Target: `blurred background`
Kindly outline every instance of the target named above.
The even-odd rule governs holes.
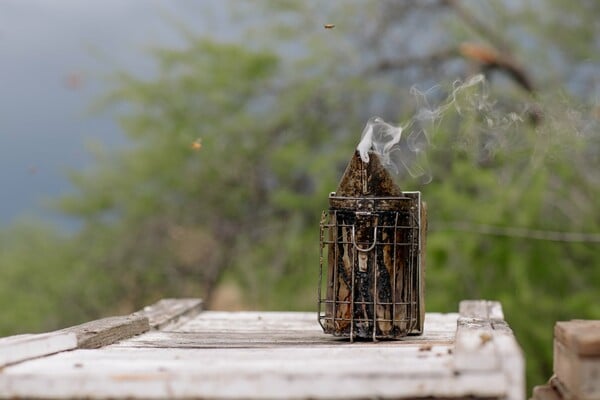
[[[51,330],[103,316],[128,313],[164,297],[202,297],[212,309],[316,310],[318,273],[318,222],[368,119],[376,114],[396,125],[439,110],[427,124],[413,127],[425,146],[419,161],[433,177],[428,185],[412,177],[410,167],[397,178],[404,190],[421,190],[430,210],[427,250],[426,305],[428,311],[455,312],[461,299],[482,298],[502,301],[506,316],[526,354],[529,386],[547,381],[552,371],[552,331],[555,320],[600,317],[600,127],[600,3],[595,0],[493,1],[426,0],[414,1],[125,1],[81,2],[77,1],[3,0],[0,7],[0,335]],[[456,93],[457,86],[481,72],[487,81]]]

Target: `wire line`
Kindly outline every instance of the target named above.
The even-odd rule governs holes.
[[[474,233],[491,235],[523,238],[540,240],[566,242],[577,242],[600,243],[600,233],[568,232],[552,231],[532,229],[516,227],[504,227],[481,224],[476,224],[465,222],[448,222],[438,229],[430,229],[433,231],[458,231],[468,233]]]

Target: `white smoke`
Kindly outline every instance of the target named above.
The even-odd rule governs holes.
[[[451,92],[444,103],[435,108],[430,106],[427,100],[427,93],[420,92],[416,87],[411,88],[411,94],[416,97],[420,107],[413,117],[405,124],[396,126],[384,121],[381,117],[376,116],[369,119],[362,133],[357,149],[363,162],[368,163],[370,160],[368,152],[372,151],[378,155],[382,163],[387,169],[396,174],[406,171],[412,177],[424,184],[429,183],[432,179],[425,151],[429,143],[428,127],[434,127],[448,110],[452,108],[460,115],[461,109],[457,97],[460,92],[466,89],[484,83],[484,75],[479,74],[472,77],[465,82],[455,81]]]

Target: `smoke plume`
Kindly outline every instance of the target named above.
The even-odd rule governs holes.
[[[461,115],[462,109],[458,97],[461,92],[467,89],[478,85],[482,87],[485,80],[483,75],[479,74],[472,77],[465,82],[455,81],[449,95],[441,105],[433,108],[428,102],[428,92],[421,92],[415,87],[411,88],[411,93],[417,101],[418,109],[414,116],[403,125],[393,125],[376,116],[369,119],[362,133],[360,142],[357,147],[363,162],[369,163],[369,151],[376,153],[385,167],[394,174],[408,173],[411,177],[423,184],[430,183],[432,177],[426,154],[426,150],[429,144],[431,132],[441,120],[445,113],[451,109]],[[485,101],[476,102],[470,105],[479,108],[485,108]],[[489,124],[494,124],[490,119]]]

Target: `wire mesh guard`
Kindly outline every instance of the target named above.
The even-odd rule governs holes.
[[[323,212],[320,225],[320,254],[319,321],[325,333],[356,339],[396,339],[411,334],[422,334],[424,314],[423,287],[423,266],[421,262],[421,251],[422,243],[421,220],[423,213],[420,192],[403,192],[399,197],[343,197],[332,193],[329,198],[330,207],[328,212]]]

